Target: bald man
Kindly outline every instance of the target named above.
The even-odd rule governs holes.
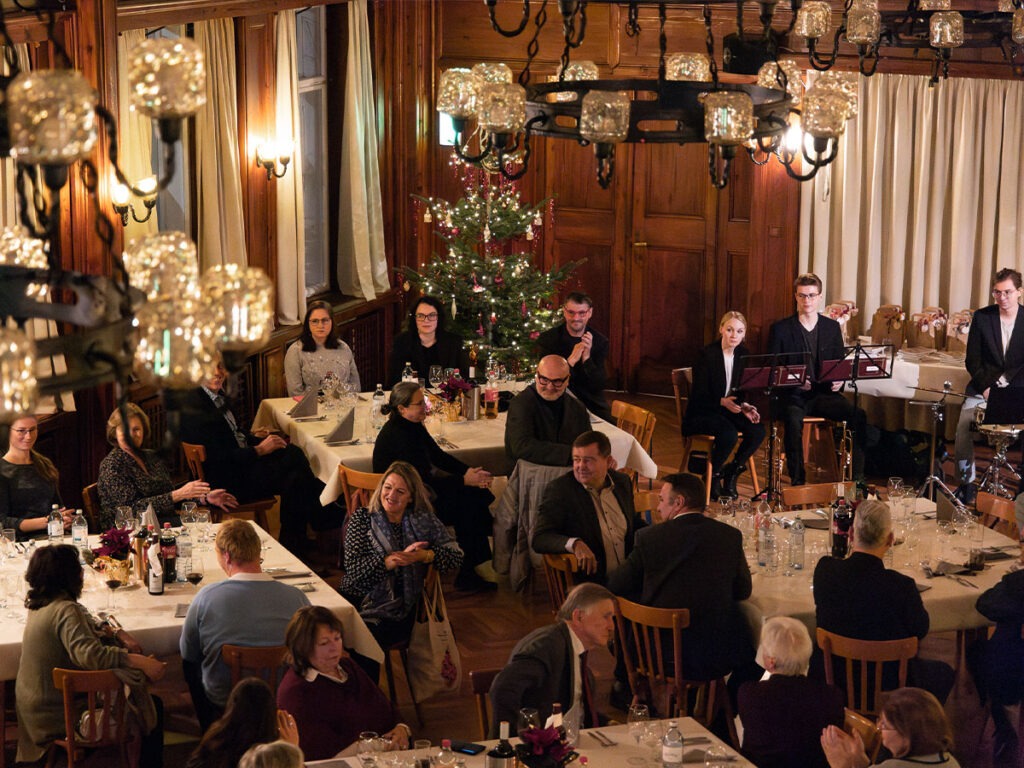
[[[555,466],[569,466],[571,462],[571,446],[576,437],[590,429],[589,417],[585,406],[567,391],[571,370],[566,358],[556,355],[549,355],[541,359],[537,367],[535,382],[512,400],[508,411],[505,435],[506,452],[512,462],[522,459],[537,464]]]

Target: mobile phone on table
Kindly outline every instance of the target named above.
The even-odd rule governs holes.
[[[485,750],[485,745],[453,739],[451,741],[451,747],[454,752],[471,755],[477,755]]]

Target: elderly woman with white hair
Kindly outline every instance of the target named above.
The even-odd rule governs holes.
[[[767,620],[763,626],[756,661],[770,674],[765,680],[745,683],[738,691],[738,712],[744,728],[743,750],[745,756],[761,768],[780,768],[799,765],[803,768],[827,768],[828,764],[820,743],[821,730],[829,725],[842,725],[844,718],[843,693],[835,687],[806,677],[813,647],[805,624],[793,618],[780,616]]]

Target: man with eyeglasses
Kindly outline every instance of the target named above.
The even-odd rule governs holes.
[[[590,429],[589,417],[585,406],[567,391],[570,375],[570,367],[566,359],[556,355],[542,357],[538,365],[534,385],[524,390],[511,401],[507,416],[505,435],[505,450],[511,461],[525,460],[537,464],[552,466],[568,466],[571,462],[571,446],[576,437]]]
[[[965,364],[971,378],[966,391],[968,395],[962,406],[955,439],[955,456],[960,487],[957,491],[958,497],[967,504],[973,503],[976,493],[973,437],[970,430],[978,406],[987,400],[992,387],[1024,387],[1024,316],[1020,311],[1022,276],[1018,270],[1006,268],[997,272],[994,278],[991,293],[995,303],[976,311],[972,318],[967,344]]]
[[[588,325],[593,313],[593,303],[590,296],[582,292],[573,292],[568,295],[562,311],[565,322],[550,329],[539,336],[536,343],[539,352],[544,355],[558,355],[566,358],[571,370],[569,389],[591,412],[608,422],[615,423],[604,395],[606,383],[606,362],[609,346],[608,339]]]
[[[863,480],[866,415],[862,409],[856,408],[841,394],[843,382],[818,382],[822,362],[842,359],[846,352],[839,323],[818,313],[822,289],[821,279],[811,272],[798,276],[795,282],[796,313],[773,324],[770,329],[768,347],[770,353],[789,356],[779,362],[799,363],[809,354],[808,378],[802,386],[782,390],[775,415],[784,424],[784,445],[788,472],[792,486],[802,485],[806,483],[802,438],[804,418],[808,416],[822,417],[835,421],[845,421],[853,431],[852,467],[854,479],[859,482]]]

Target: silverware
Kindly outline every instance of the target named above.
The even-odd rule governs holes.
[[[452,449],[459,449],[459,446],[453,443],[449,440],[445,439],[446,445]]]
[[[612,747],[617,745],[617,743],[598,730],[588,732],[604,747]]]
[[[299,423],[306,422],[310,422],[325,421],[327,417],[325,413],[324,415],[308,417],[301,417],[293,419],[293,421]]]
[[[920,564],[926,578],[931,579],[937,574],[932,570],[928,561],[921,561]]]
[[[977,585],[967,579],[960,576],[954,576],[955,580],[962,585],[968,587],[975,589],[979,588]]]

